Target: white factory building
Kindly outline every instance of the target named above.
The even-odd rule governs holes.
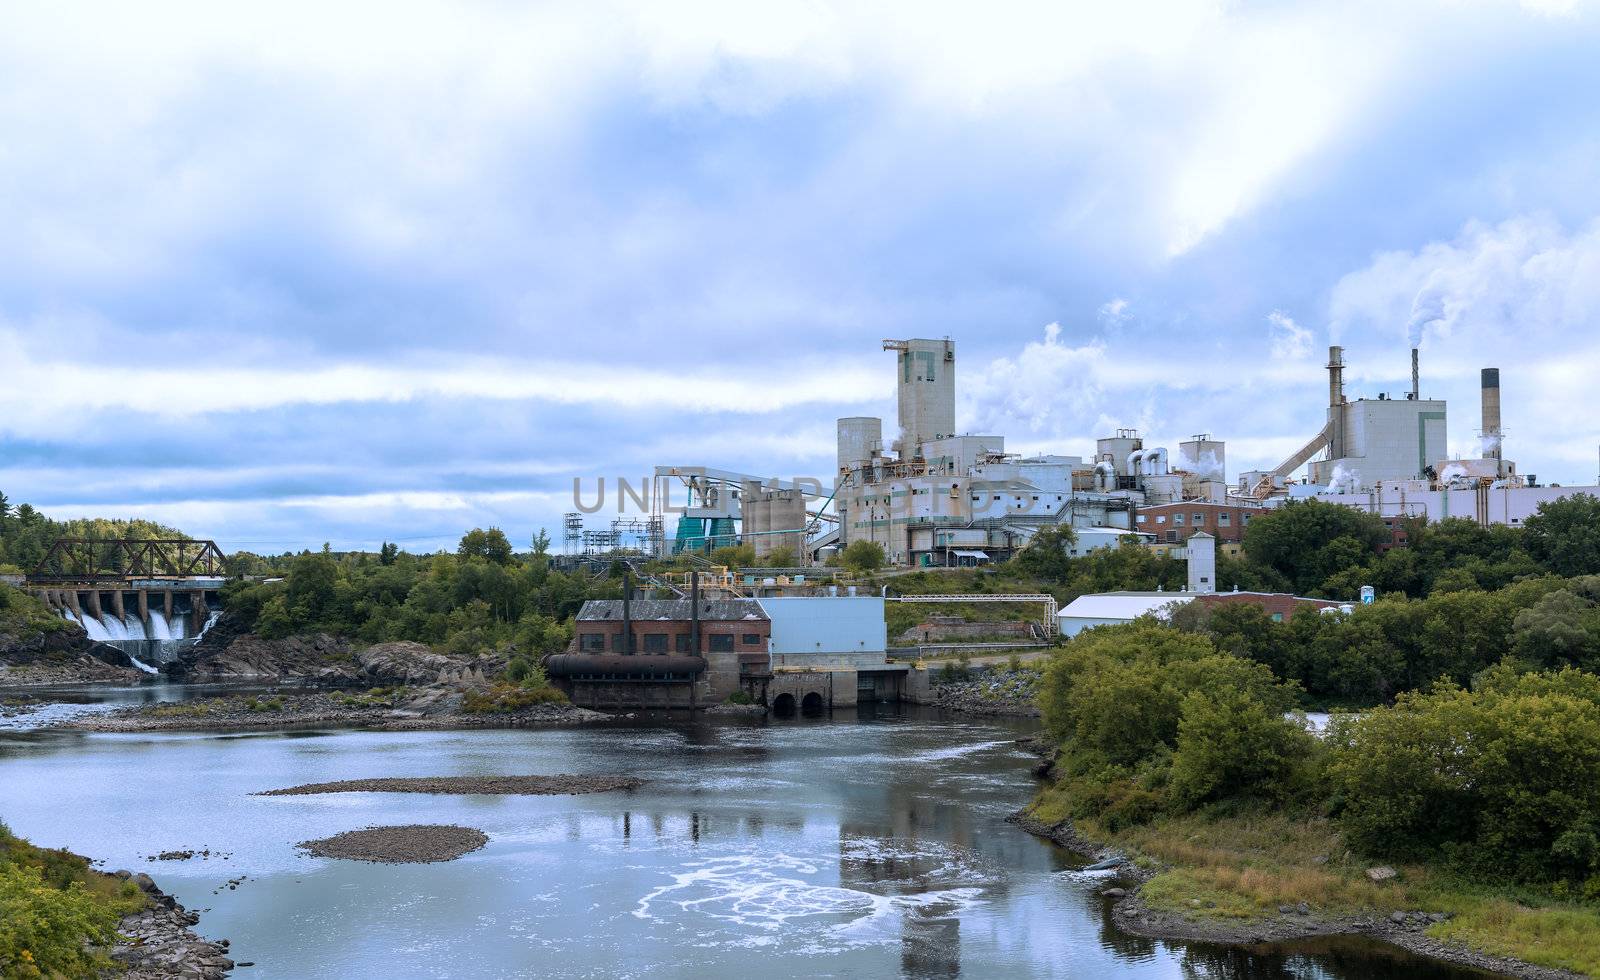
[[[1026,545],[1040,528],[1067,525],[1077,532],[1076,555],[1121,544],[1130,534],[1147,544],[1170,548],[1172,533],[1158,543],[1139,520],[1141,508],[1185,502],[1256,509],[1307,496],[1359,508],[1389,519],[1465,517],[1483,524],[1521,525],[1543,503],[1577,492],[1600,493],[1600,487],[1542,487],[1502,456],[1500,373],[1492,368],[1482,371],[1482,458],[1449,459],[1447,403],[1421,397],[1417,352],[1412,352],[1412,388],[1400,396],[1347,397],[1342,347],[1329,348],[1326,422],[1302,447],[1274,469],[1245,471],[1229,485],[1225,442],[1204,433],[1179,442],[1174,453],[1162,446],[1147,447],[1139,431],[1124,428],[1097,440],[1093,457],[1051,454],[1025,456],[1008,452],[1004,435],[959,432],[955,415],[956,350],[952,339],[884,340],[882,348],[895,354],[896,416],[893,439],[886,443],[882,419],[856,416],[838,419],[835,480],[789,481],[697,466],[656,467],[656,476],[682,481],[689,494],[671,550],[708,550],[740,540],[754,545],[758,560],[784,553],[806,565],[860,540],[877,543],[893,565],[945,567],[1005,560]]]
[[[1026,545],[1038,528],[1064,524],[1077,530],[1079,555],[1097,547],[1114,547],[1134,531],[1133,515],[1141,504],[1204,497],[1221,500],[1226,496],[1224,443],[1203,435],[1181,444],[1176,460],[1163,448],[1146,449],[1138,432],[1126,429],[1098,442],[1094,459],[1065,455],[1023,456],[1006,452],[1004,436],[957,433],[955,415],[955,347],[949,339],[884,340],[884,349],[895,353],[899,436],[885,447],[881,419],[856,417],[838,419],[837,547],[865,540],[881,545],[892,564],[946,566],[982,559],[1002,560]]]

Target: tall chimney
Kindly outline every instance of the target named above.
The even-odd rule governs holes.
[[[1412,400],[1417,400],[1420,398],[1419,389],[1419,355],[1418,348],[1414,347],[1411,350],[1411,377],[1412,381],[1411,390],[1411,396]]]
[[[1501,403],[1499,373],[1498,368],[1486,368],[1481,370],[1481,399],[1483,451],[1482,459],[1502,460]]]
[[[1335,460],[1343,458],[1345,454],[1344,439],[1344,401],[1342,370],[1342,347],[1337,345],[1329,347],[1329,361],[1327,366],[1329,373],[1329,413],[1330,447],[1329,458]]]

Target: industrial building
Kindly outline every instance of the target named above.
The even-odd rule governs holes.
[[[1120,429],[1096,440],[1094,456],[1009,453],[1004,435],[960,432],[956,417],[956,347],[951,339],[883,340],[883,350],[893,353],[897,416],[887,444],[883,419],[856,416],[837,419],[834,480],[792,481],[700,466],[657,466],[658,483],[682,482],[686,496],[670,551],[704,551],[735,542],[752,544],[759,562],[779,556],[804,567],[859,540],[880,544],[891,565],[953,568],[1006,560],[1044,527],[1071,526],[1079,537],[1074,554],[1121,545],[1130,534],[1153,549],[1176,554],[1198,528],[1213,536],[1223,554],[1236,555],[1252,518],[1289,500],[1311,497],[1368,510],[1389,522],[1395,547],[1406,544],[1406,518],[1466,517],[1485,524],[1521,525],[1541,503],[1597,487],[1542,487],[1503,456],[1500,374],[1494,367],[1482,370],[1481,458],[1449,458],[1447,402],[1422,397],[1418,350],[1412,350],[1410,390],[1395,398],[1386,393],[1351,398],[1346,391],[1344,350],[1329,348],[1326,422],[1300,449],[1271,470],[1249,470],[1229,481],[1225,443],[1206,432],[1178,442],[1176,450],[1147,445],[1137,429]],[[646,530],[663,526],[659,494]],[[657,530],[653,553],[665,554],[670,546]]]
[[[836,596],[794,596],[728,599],[704,597],[695,579],[688,599],[636,599],[629,585],[622,600],[587,600],[575,618],[574,637],[566,652],[544,658],[544,666],[552,682],[576,704],[597,709],[699,709],[721,704],[738,691],[777,714],[812,713],[874,700],[897,700],[903,693],[907,664],[889,664],[884,602],[882,597]]]
[[[891,564],[948,567],[1007,558],[1026,545],[1040,528],[1066,524],[1078,532],[1077,554],[1098,547],[1116,547],[1128,534],[1144,538],[1133,517],[1142,504],[1200,497],[1223,500],[1227,492],[1224,443],[1204,434],[1180,445],[1176,465],[1165,448],[1146,449],[1138,431],[1124,429],[1098,442],[1095,457],[1009,454],[1002,435],[957,433],[954,414],[956,355],[951,340],[884,340],[884,349],[895,353],[899,436],[885,449],[880,419],[856,417],[838,419],[836,495],[837,547],[868,540],[882,546]]]

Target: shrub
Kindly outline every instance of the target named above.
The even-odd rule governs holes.
[[[1475,692],[1444,684],[1432,693],[1402,695],[1394,706],[1338,722],[1334,727],[1329,777],[1351,843],[1371,853],[1406,858],[1444,856],[1472,870],[1534,881],[1564,880],[1581,884],[1600,870],[1600,678],[1571,669],[1555,674],[1516,674],[1506,667],[1487,672]]]
[[[725,703],[739,705],[749,705],[755,703],[751,695],[742,689],[734,691],[727,699]]]

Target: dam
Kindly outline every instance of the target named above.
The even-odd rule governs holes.
[[[62,617],[83,627],[90,639],[119,648],[147,673],[172,659],[178,649],[196,642],[220,613],[220,590],[224,582],[222,554],[214,541],[183,539],[112,540],[64,538],[57,541],[26,580],[24,587]]]

